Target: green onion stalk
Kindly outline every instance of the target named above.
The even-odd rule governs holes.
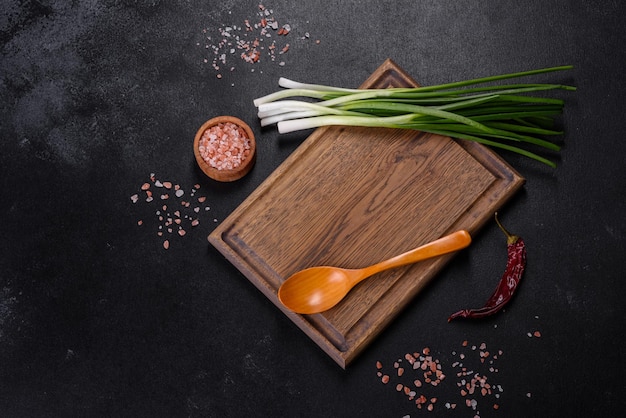
[[[575,91],[576,87],[560,84],[521,83],[511,84],[493,84],[498,81],[572,69],[572,65],[568,65],[486,77],[423,87],[375,89],[352,89],[296,82],[285,78],[279,78],[279,84],[283,89],[254,100],[261,126],[277,125],[279,134],[331,125],[412,129],[474,142],[520,154],[555,168],[554,162],[531,149],[559,151],[560,146],[544,138],[562,135],[562,131],[554,129],[554,119],[562,113],[565,100],[538,95],[553,90]]]

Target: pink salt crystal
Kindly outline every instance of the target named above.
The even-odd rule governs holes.
[[[251,147],[250,140],[244,130],[236,124],[229,122],[225,122],[213,126],[205,130],[199,142],[199,151],[201,156],[210,166],[219,170],[228,170],[235,169],[242,165],[249,155]]]

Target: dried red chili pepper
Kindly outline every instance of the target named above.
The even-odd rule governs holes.
[[[508,257],[506,269],[495,291],[482,308],[461,310],[453,314],[448,318],[448,322],[458,317],[469,318],[479,318],[491,315],[499,311],[504,305],[510,301],[522,277],[526,263],[526,251],[525,244],[522,238],[516,235],[510,234],[502,225],[499,221],[496,212],[495,217],[496,222],[507,238],[507,249]]]

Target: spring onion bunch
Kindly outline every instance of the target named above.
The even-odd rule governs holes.
[[[493,76],[424,87],[376,89],[351,89],[296,82],[285,78],[279,78],[279,85],[284,89],[254,100],[262,126],[277,124],[279,133],[284,133],[330,125],[398,128],[417,130],[464,140],[472,140],[488,146],[512,151],[554,167],[554,162],[526,148],[534,148],[555,151],[560,151],[559,145],[542,138],[564,133],[554,129],[554,118],[562,113],[564,100],[540,96],[536,94],[553,90],[563,90],[574,91],[575,87],[559,84],[505,84],[493,82],[526,76],[571,69],[570,65],[534,70]]]

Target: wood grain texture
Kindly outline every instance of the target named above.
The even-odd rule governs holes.
[[[277,291],[283,281],[298,270],[317,265],[330,265],[348,268],[364,267],[399,254],[459,229],[474,233],[524,184],[524,179],[493,152],[480,144],[454,140],[442,136],[407,130],[349,127],[324,127],[316,130],[236,209],[211,233],[209,240],[221,253],[333,359],[344,369],[361,352],[449,261],[453,254],[381,273],[357,285],[342,302],[330,310],[315,315],[299,315],[287,310],[277,298]],[[416,82],[394,63],[388,59],[363,83],[362,88],[384,88],[392,86],[416,86]]]

